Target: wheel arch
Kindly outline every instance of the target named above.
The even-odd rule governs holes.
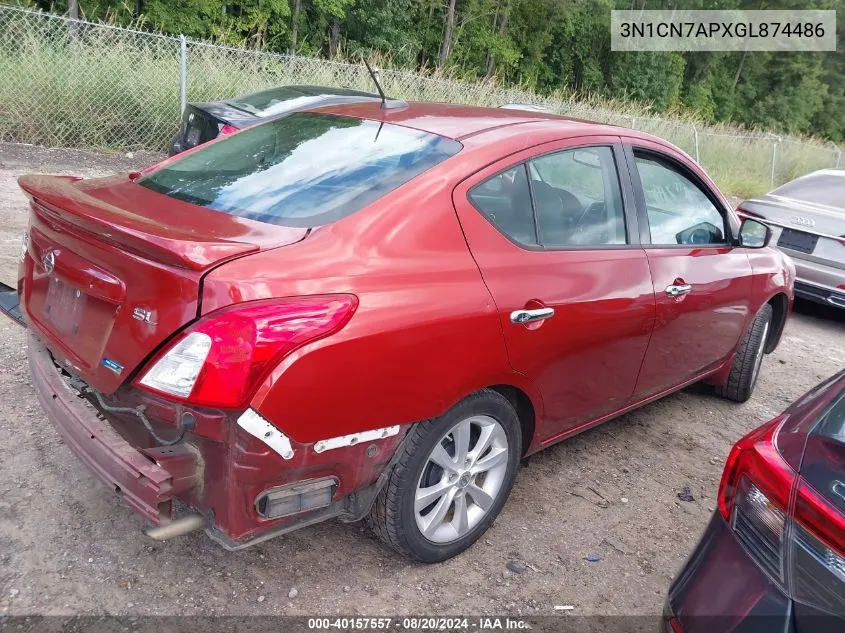
[[[536,411],[531,399],[526,392],[518,387],[508,384],[495,384],[488,387],[490,389],[498,393],[508,400],[515,410],[520,423],[522,439],[522,456],[526,454],[533,443],[536,425]]]
[[[772,326],[766,341],[764,350],[767,354],[772,352],[776,348],[780,341],[785,326],[789,311],[789,300],[785,293],[779,292],[771,297],[767,303],[772,306]]]

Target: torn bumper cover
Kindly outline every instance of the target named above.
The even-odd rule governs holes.
[[[32,335],[28,336],[30,370],[38,400],[48,418],[70,448],[97,477],[121,496],[132,507],[152,523],[160,525],[170,522],[172,515],[172,501],[175,496],[195,486],[198,478],[196,456],[188,450],[179,446],[140,450],[132,446],[106,421],[100,419],[84,400],[80,398],[62,378],[45,347]]]
[[[336,517],[343,521],[355,521],[366,515],[396,456],[403,437],[399,427],[367,431],[324,441],[319,452],[314,445],[297,443],[250,408],[245,412],[190,409],[197,422],[177,445],[158,447],[139,421],[99,410],[68,383],[46,347],[32,334],[28,336],[30,369],[40,405],[66,443],[88,468],[148,521],[165,529],[146,531],[152,538],[165,539],[199,528],[202,518],[208,535],[226,549],[237,550],[305,526]],[[151,423],[172,427],[184,412],[184,408],[130,388],[109,398],[123,409],[144,406]],[[174,519],[172,503],[176,498],[196,515]]]

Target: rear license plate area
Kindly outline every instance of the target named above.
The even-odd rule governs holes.
[[[49,280],[49,286],[46,294],[44,312],[47,319],[56,333],[66,336],[72,336],[78,333],[87,302],[88,295],[62,281],[57,276]]]
[[[803,232],[785,228],[782,231],[777,243],[778,246],[784,248],[808,254],[811,254],[814,250],[818,240],[818,236]]]

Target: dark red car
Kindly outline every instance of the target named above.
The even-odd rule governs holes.
[[[664,141],[630,130],[536,113],[445,105],[360,103],[320,108],[261,124],[201,146],[139,173],[89,180],[56,176],[24,176],[19,183],[31,198],[31,220],[17,288],[24,321],[29,326],[33,380],[47,415],[80,459],[157,528],[150,532],[161,539],[203,525],[214,540],[233,550],[333,516],[350,522],[368,516],[377,533],[400,553],[421,561],[440,561],[464,550],[488,528],[509,495],[521,457],[697,381],[706,380],[731,400],[750,396],[763,356],[778,344],[792,301],[793,269],[787,257],[767,247],[768,229],[751,219],[741,223],[707,175],[688,156]],[[173,520],[172,500],[181,500],[197,514]]]
[[[780,415],[738,441],[728,457],[719,492],[719,505],[698,546],[670,588],[666,606],[665,629],[666,633],[838,633],[845,630],[845,370],[811,390]]]

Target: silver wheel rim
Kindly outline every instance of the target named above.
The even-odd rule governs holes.
[[[415,491],[414,512],[417,526],[424,538],[436,543],[450,543],[466,535],[490,512],[502,489],[508,466],[508,443],[506,434],[501,424],[490,416],[476,415],[460,421],[442,436],[426,459]]]
[[[752,386],[756,384],[757,379],[762,362],[769,327],[769,323],[767,320],[761,338],[761,342],[757,351],[751,384]]]

